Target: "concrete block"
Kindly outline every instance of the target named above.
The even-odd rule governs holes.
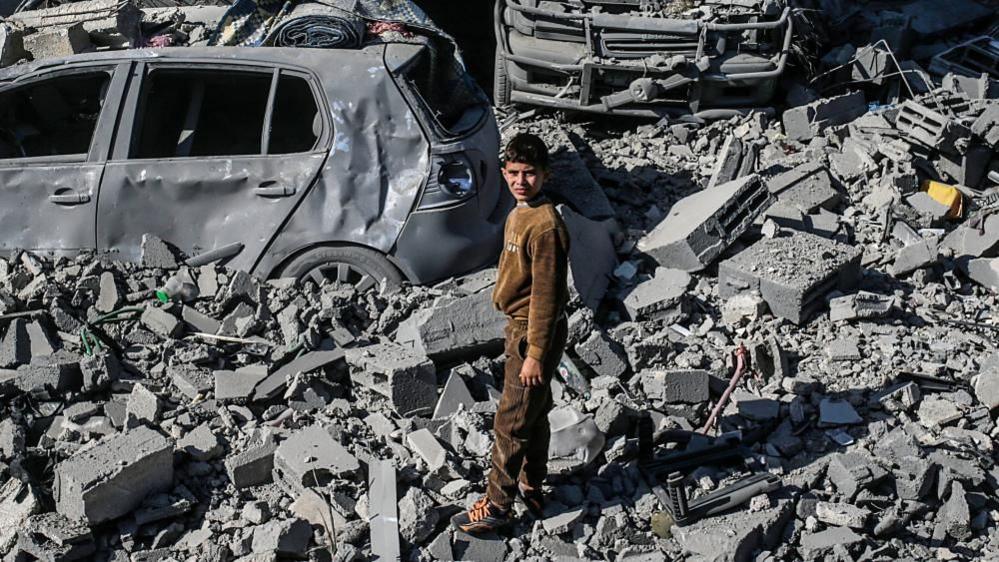
[[[66,57],[76,54],[86,52],[93,49],[89,36],[80,22],[66,27],[50,29],[26,35],[23,40],[24,48],[30,55],[33,61]]]
[[[970,279],[994,292],[999,292],[999,258],[980,258],[971,260],[966,264],[967,273]]]
[[[177,450],[182,451],[198,461],[206,462],[218,457],[223,451],[222,443],[211,427],[207,422],[200,425],[185,435],[179,440],[176,445]]]
[[[142,235],[140,265],[145,268],[154,268],[170,270],[177,268],[179,264],[173,251],[163,240],[156,236],[148,233]]]
[[[159,421],[161,410],[161,404],[159,399],[156,394],[151,391],[141,383],[135,383],[128,399],[126,409],[126,427],[130,428],[145,424],[154,425]]]
[[[419,311],[400,326],[397,338],[398,343],[413,343],[418,352],[424,353],[436,362],[458,360],[467,357],[476,357],[483,353],[502,348],[504,326],[508,323],[506,317],[493,307],[490,288],[452,300],[442,300],[434,303],[432,307]]]
[[[896,126],[901,133],[911,140],[933,149],[950,154],[959,154],[957,146],[962,139],[966,139],[970,136],[971,132],[967,127],[936,111],[913,100],[906,100],[900,107],[896,119]]]
[[[165,491],[173,487],[173,443],[157,431],[144,427],[138,427],[129,431],[104,438],[94,447],[80,451],[56,466],[53,493],[57,512],[71,519],[85,518],[89,524],[94,525],[125,515],[137,507],[147,495]]]
[[[825,559],[837,547],[848,547],[863,541],[863,537],[848,527],[831,527],[823,531],[812,533],[805,533],[801,538],[799,551],[806,559],[813,560]]]
[[[15,368],[19,365],[28,363],[31,358],[31,344],[27,330],[27,322],[21,318],[15,318],[8,324],[6,332],[0,345],[0,368]]]
[[[589,219],[565,205],[558,205],[557,209],[563,220],[570,235],[569,267],[570,273],[569,286],[571,292],[578,294],[584,305],[591,309],[596,310],[606,294],[613,272],[618,266],[617,252],[614,243],[614,234],[618,229],[614,219],[606,219],[599,221]]]
[[[839,503],[820,501],[815,504],[815,513],[818,520],[829,525],[846,527],[856,529],[863,529],[867,521],[871,514],[869,510],[846,503]]]
[[[163,337],[174,338],[178,337],[181,332],[183,327],[179,319],[165,310],[155,307],[147,307],[140,316],[140,322],[149,330]]]
[[[668,404],[684,403],[689,404],[698,404],[707,402],[710,398],[709,391],[709,372],[701,370],[676,370],[672,371],[645,371],[640,376],[641,384],[646,397],[655,400],[660,400]]]
[[[833,186],[831,177],[825,165],[820,162],[807,162],[771,178],[766,181],[767,189],[777,197],[778,204],[793,207],[806,214],[812,213],[821,208],[832,210],[841,202],[841,195]]]
[[[632,320],[643,320],[660,319],[671,323],[677,321],[685,313],[684,306],[685,297],[692,280],[690,274],[682,270],[657,267],[652,278],[637,285],[624,299],[624,304]]]
[[[625,374],[629,368],[626,357],[620,345],[615,342],[603,331],[594,331],[587,340],[575,346],[575,351],[579,358],[584,362],[600,376],[608,376],[618,378]]]
[[[181,317],[185,323],[195,331],[210,334],[217,334],[221,328],[221,323],[213,318],[201,313],[191,306],[183,305],[181,309]]]
[[[121,366],[116,356],[112,352],[104,351],[81,359],[79,363],[82,379],[83,390],[88,393],[106,388],[113,382],[119,380],[121,372]]]
[[[999,144],[999,105],[992,104],[986,107],[985,111],[974,121],[971,127],[971,132],[984,140],[988,145],[994,148]]]
[[[12,16],[10,20],[26,26],[40,30],[64,27],[76,24],[82,24],[84,30],[95,45],[120,49],[134,46],[139,37],[139,22],[141,18],[141,12],[132,1],[112,0],[84,0],[84,1],[58,5],[52,8],[35,9],[20,12]]]
[[[166,373],[175,387],[183,394],[193,401],[213,390],[215,381],[212,372],[204,368],[184,364],[186,365],[179,365],[171,366],[166,369]]]
[[[469,412],[474,405],[475,402],[463,378],[459,373],[457,369],[452,369],[438,400],[432,416],[435,419],[440,419],[447,418],[462,408]]]
[[[17,539],[17,533],[24,525],[30,516],[41,511],[41,504],[29,485],[15,478],[7,478],[6,482],[0,485],[0,552],[8,552]]]
[[[230,480],[236,488],[243,488],[259,485],[271,482],[274,463],[274,456],[277,446],[270,439],[263,443],[254,445],[239,453],[230,455],[226,458],[225,467]]]
[[[748,512],[744,510],[704,518],[685,526],[672,528],[673,535],[685,553],[693,554],[690,559],[742,562],[752,560],[755,551],[772,549],[777,546],[786,525],[794,517],[794,506],[792,500],[780,499],[772,506],[756,512]]]
[[[825,303],[824,294],[836,289],[847,291],[855,286],[859,276],[860,253],[859,249],[806,233],[795,232],[790,235],[773,238],[764,238],[746,250],[719,264],[719,294],[724,299],[743,292],[758,291],[775,315],[800,324]]]
[[[871,488],[883,480],[889,474],[869,454],[858,452],[834,454],[830,459],[826,474],[828,479],[835,485],[837,490],[845,496],[848,501],[852,500],[861,489]]]
[[[439,520],[439,514],[436,509],[433,501],[424,491],[417,487],[410,487],[406,494],[399,500],[398,508],[399,516],[399,534],[402,539],[411,544],[421,544],[427,540],[433,532]]]
[[[984,217],[969,217],[966,223],[953,230],[943,238],[941,245],[953,250],[955,257],[959,258],[966,257],[994,257],[999,256],[999,214],[991,214]]]
[[[80,389],[82,385],[82,378],[77,359],[57,354],[46,356],[34,357],[28,365],[18,366],[15,381],[15,385],[24,392],[57,393]]]
[[[99,281],[99,288],[98,295],[95,307],[99,312],[108,313],[118,308],[122,300],[122,296],[119,290],[113,273],[108,271],[101,274]]]
[[[581,508],[571,510],[546,518],[542,520],[542,525],[546,532],[556,535],[568,532],[579,522],[582,520],[586,513],[586,509]]]
[[[234,371],[222,370],[214,371],[214,396],[217,401],[223,401],[242,402],[248,400],[252,395],[256,386],[268,376],[266,365],[261,364],[242,367]]]
[[[775,200],[757,175],[751,175],[689,196],[677,202],[670,210],[669,215],[647,235],[638,241],[638,248],[652,257],[662,266],[687,271],[698,271],[708,266],[730,245],[749,228],[752,224]]]
[[[977,144],[973,144],[959,154],[941,153],[932,163],[939,174],[943,179],[962,185],[973,187],[978,187],[982,182],[993,154],[993,150],[989,147]]]
[[[245,337],[252,333],[257,325],[256,309],[245,302],[240,302],[222,321],[218,333],[222,335],[233,337]]]
[[[507,559],[508,549],[505,539],[495,534],[472,535],[457,530],[454,535],[451,549],[453,560],[474,560],[480,562],[502,562]]]
[[[756,164],[758,153],[757,145],[749,144],[743,144],[734,134],[730,134],[723,143],[716,158],[715,167],[706,188],[710,190],[714,187],[748,175],[753,173]]]
[[[27,53],[24,49],[23,40],[23,32],[19,29],[6,23],[0,23],[0,68],[10,66],[27,57]],[[14,0],[0,0],[0,4],[10,1]],[[0,17],[7,15],[0,12]]]
[[[760,422],[769,422],[778,418],[780,411],[780,402],[772,398],[762,397],[758,396],[747,391],[739,390],[732,394],[732,401],[735,405],[739,415],[749,420]]]
[[[826,128],[845,124],[866,113],[868,109],[864,95],[860,92],[853,92],[834,97],[821,99],[806,105],[788,109],[782,116],[785,133],[790,139],[798,141],[807,141],[816,136],[821,135]]]
[[[958,420],[962,418],[963,414],[956,404],[947,399],[934,396],[928,396],[921,401],[917,412],[919,423],[929,428],[939,428]]]
[[[992,367],[983,367],[982,371],[974,380],[974,393],[980,403],[991,409],[999,408],[999,367],[992,366]]]
[[[400,559],[400,551],[397,496],[397,478],[391,460],[381,460],[370,463],[368,474],[369,519],[372,553],[378,560],[389,561]]]
[[[252,552],[260,554],[291,556],[299,557],[306,552],[313,535],[311,526],[305,520],[295,518],[278,519],[256,527],[253,531],[251,547]]]
[[[433,362],[427,357],[407,347],[388,342],[363,347],[347,349],[345,353],[346,360],[351,370],[351,377],[353,381],[389,399],[393,408],[403,416],[428,415],[432,411],[437,400],[436,374]]]
[[[84,521],[71,520],[57,513],[50,513],[31,516],[18,533],[18,550],[44,562],[64,562],[90,559],[97,549],[90,529]]]
[[[274,479],[294,493],[300,493],[311,487],[322,487],[327,485],[334,479],[343,478],[355,473],[360,469],[359,461],[324,429],[317,424],[294,433],[278,447],[274,455]]]
[[[936,474],[938,469],[937,465],[922,458],[910,456],[897,460],[900,470],[894,472],[895,482],[895,488],[899,499],[906,501],[920,501],[927,497],[934,489]]]
[[[819,405],[819,425],[825,427],[844,425],[861,424],[863,420],[850,403],[844,400],[837,400],[826,398],[821,401]]]
[[[410,449],[421,457],[427,464],[431,472],[435,471],[444,466],[446,459],[446,451],[434,435],[429,430],[424,428],[411,433],[407,435],[407,442]]]

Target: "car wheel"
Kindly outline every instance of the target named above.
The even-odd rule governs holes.
[[[497,107],[504,107],[510,104],[512,86],[510,80],[506,57],[502,47],[498,45],[496,51],[494,86],[494,105]]]
[[[310,279],[320,285],[325,281],[336,282],[353,285],[359,290],[364,291],[378,284],[384,279],[390,286],[400,286],[404,280],[402,274],[380,253],[365,248],[351,247],[321,247],[307,252],[293,259],[282,271],[282,277],[290,277],[302,282]]]

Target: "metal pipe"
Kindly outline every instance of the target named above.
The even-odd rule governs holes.
[[[736,369],[731,381],[721,397],[714,407],[708,419],[699,432],[705,435],[712,427],[747,369],[747,362],[746,357],[748,352],[744,345],[740,344],[739,348],[736,351]]]

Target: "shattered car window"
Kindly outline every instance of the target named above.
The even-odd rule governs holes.
[[[414,62],[405,69],[404,76],[407,83],[415,92],[440,126],[448,133],[455,134],[463,132],[478,122],[478,112],[471,116],[466,114],[471,110],[481,110],[484,95],[450,53],[446,53],[442,45],[435,48],[423,49]]]
[[[141,105],[136,123],[137,131],[131,153],[131,158],[161,158],[227,156],[261,154],[261,138],[272,77],[270,73],[222,70],[160,69],[151,72],[144,82]]]
[[[313,92],[307,80],[301,77],[290,75],[282,75],[279,80],[274,102],[269,141],[268,154],[284,154],[305,152],[313,149],[320,136],[322,124]]]
[[[110,79],[110,73],[101,71],[82,74],[64,75],[35,82],[0,93],[0,159],[76,155],[83,155],[88,152]]]

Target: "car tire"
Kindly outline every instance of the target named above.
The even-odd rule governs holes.
[[[497,107],[504,107],[510,105],[512,87],[509,75],[509,70],[506,56],[501,45],[497,45],[496,51],[495,62],[494,91],[494,105]]]
[[[321,247],[306,252],[294,258],[282,270],[282,277],[296,278],[300,283],[310,279],[318,284],[325,280],[345,282],[354,286],[361,290],[365,290],[379,284],[385,280],[389,286],[398,287],[403,283],[404,278],[400,271],[389,262],[387,258],[378,252],[365,248],[346,246]]]

